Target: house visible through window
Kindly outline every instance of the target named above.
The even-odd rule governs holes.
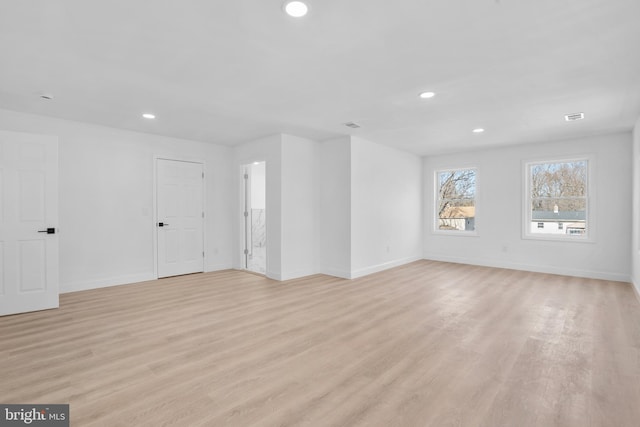
[[[475,231],[476,203],[475,204],[476,191],[476,169],[457,169],[455,170],[444,170],[436,172],[437,191],[436,216],[436,222],[435,226],[436,230],[466,231]]]
[[[555,237],[564,237],[573,238],[586,237],[588,230],[588,169],[589,163],[587,159],[577,159],[579,160],[533,163],[529,163],[526,170],[527,176],[527,201],[528,209],[526,221],[526,234],[532,237],[548,235]],[[544,227],[545,223],[550,225]]]

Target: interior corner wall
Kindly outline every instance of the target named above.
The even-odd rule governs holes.
[[[422,258],[422,160],[418,156],[352,136],[351,153],[351,277],[358,277],[417,260]]]
[[[282,135],[278,134],[245,143],[235,148],[234,176],[236,200],[234,212],[233,231],[235,237],[233,246],[234,260],[234,268],[242,268],[242,257],[243,241],[242,228],[243,218],[242,213],[244,209],[243,202],[242,165],[262,161],[266,161],[266,207],[265,211],[266,219],[266,276],[276,280],[282,280],[282,173]]]
[[[57,136],[59,140],[59,208],[60,292],[67,292],[155,279],[154,221],[153,200],[155,156],[203,161],[205,165],[206,212],[205,221],[205,271],[230,268],[232,264],[232,236],[230,228],[233,213],[229,207],[232,203],[231,164],[232,152],[229,148],[213,144],[183,140],[4,110],[0,110],[0,129],[4,130]]]
[[[632,281],[636,290],[636,295],[640,298],[640,116],[635,125],[633,132],[633,153],[632,157],[633,161],[633,205],[632,216],[633,220],[631,238],[632,276]]]
[[[631,274],[631,215],[632,139],[630,132],[561,141],[489,149],[457,154],[424,157],[424,219],[424,258],[436,260],[612,280],[629,281]],[[595,160],[592,166],[592,208],[590,213],[594,226],[593,242],[572,242],[523,239],[523,162],[531,160],[543,161],[591,154]],[[435,215],[435,170],[460,167],[477,167],[477,199],[476,236],[445,235],[434,233]]]
[[[282,184],[281,195],[282,230],[281,279],[286,280],[316,274],[318,270],[318,220],[317,168],[318,142],[290,135],[282,134],[281,180]]]
[[[320,179],[319,190],[319,213],[320,219],[319,226],[320,262],[319,269],[321,273],[344,278],[351,278],[351,144],[350,137],[340,137],[319,143],[318,174]]]

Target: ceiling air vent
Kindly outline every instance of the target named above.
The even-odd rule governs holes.
[[[565,115],[565,120],[568,121],[575,121],[584,119],[584,113],[582,112],[578,113],[574,113]]]
[[[345,125],[345,126],[353,129],[357,129],[361,127],[361,126],[353,122],[348,122],[343,124]]]

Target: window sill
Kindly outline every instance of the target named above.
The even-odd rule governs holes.
[[[590,237],[572,237],[561,235],[563,236],[555,236],[552,234],[542,234],[538,235],[534,234],[524,234],[522,237],[523,240],[542,241],[557,242],[580,243],[595,243],[594,239]]]
[[[447,236],[468,237],[478,237],[478,235],[477,231],[465,231],[443,230],[432,230],[432,234],[435,235]]]

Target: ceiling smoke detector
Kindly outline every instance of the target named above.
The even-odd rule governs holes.
[[[357,129],[361,127],[361,126],[353,122],[348,122],[343,124],[345,125],[345,126],[353,129]]]
[[[583,112],[579,112],[581,113],[574,113],[565,115],[565,120],[569,122],[571,121],[575,121],[584,119],[585,116]]]

